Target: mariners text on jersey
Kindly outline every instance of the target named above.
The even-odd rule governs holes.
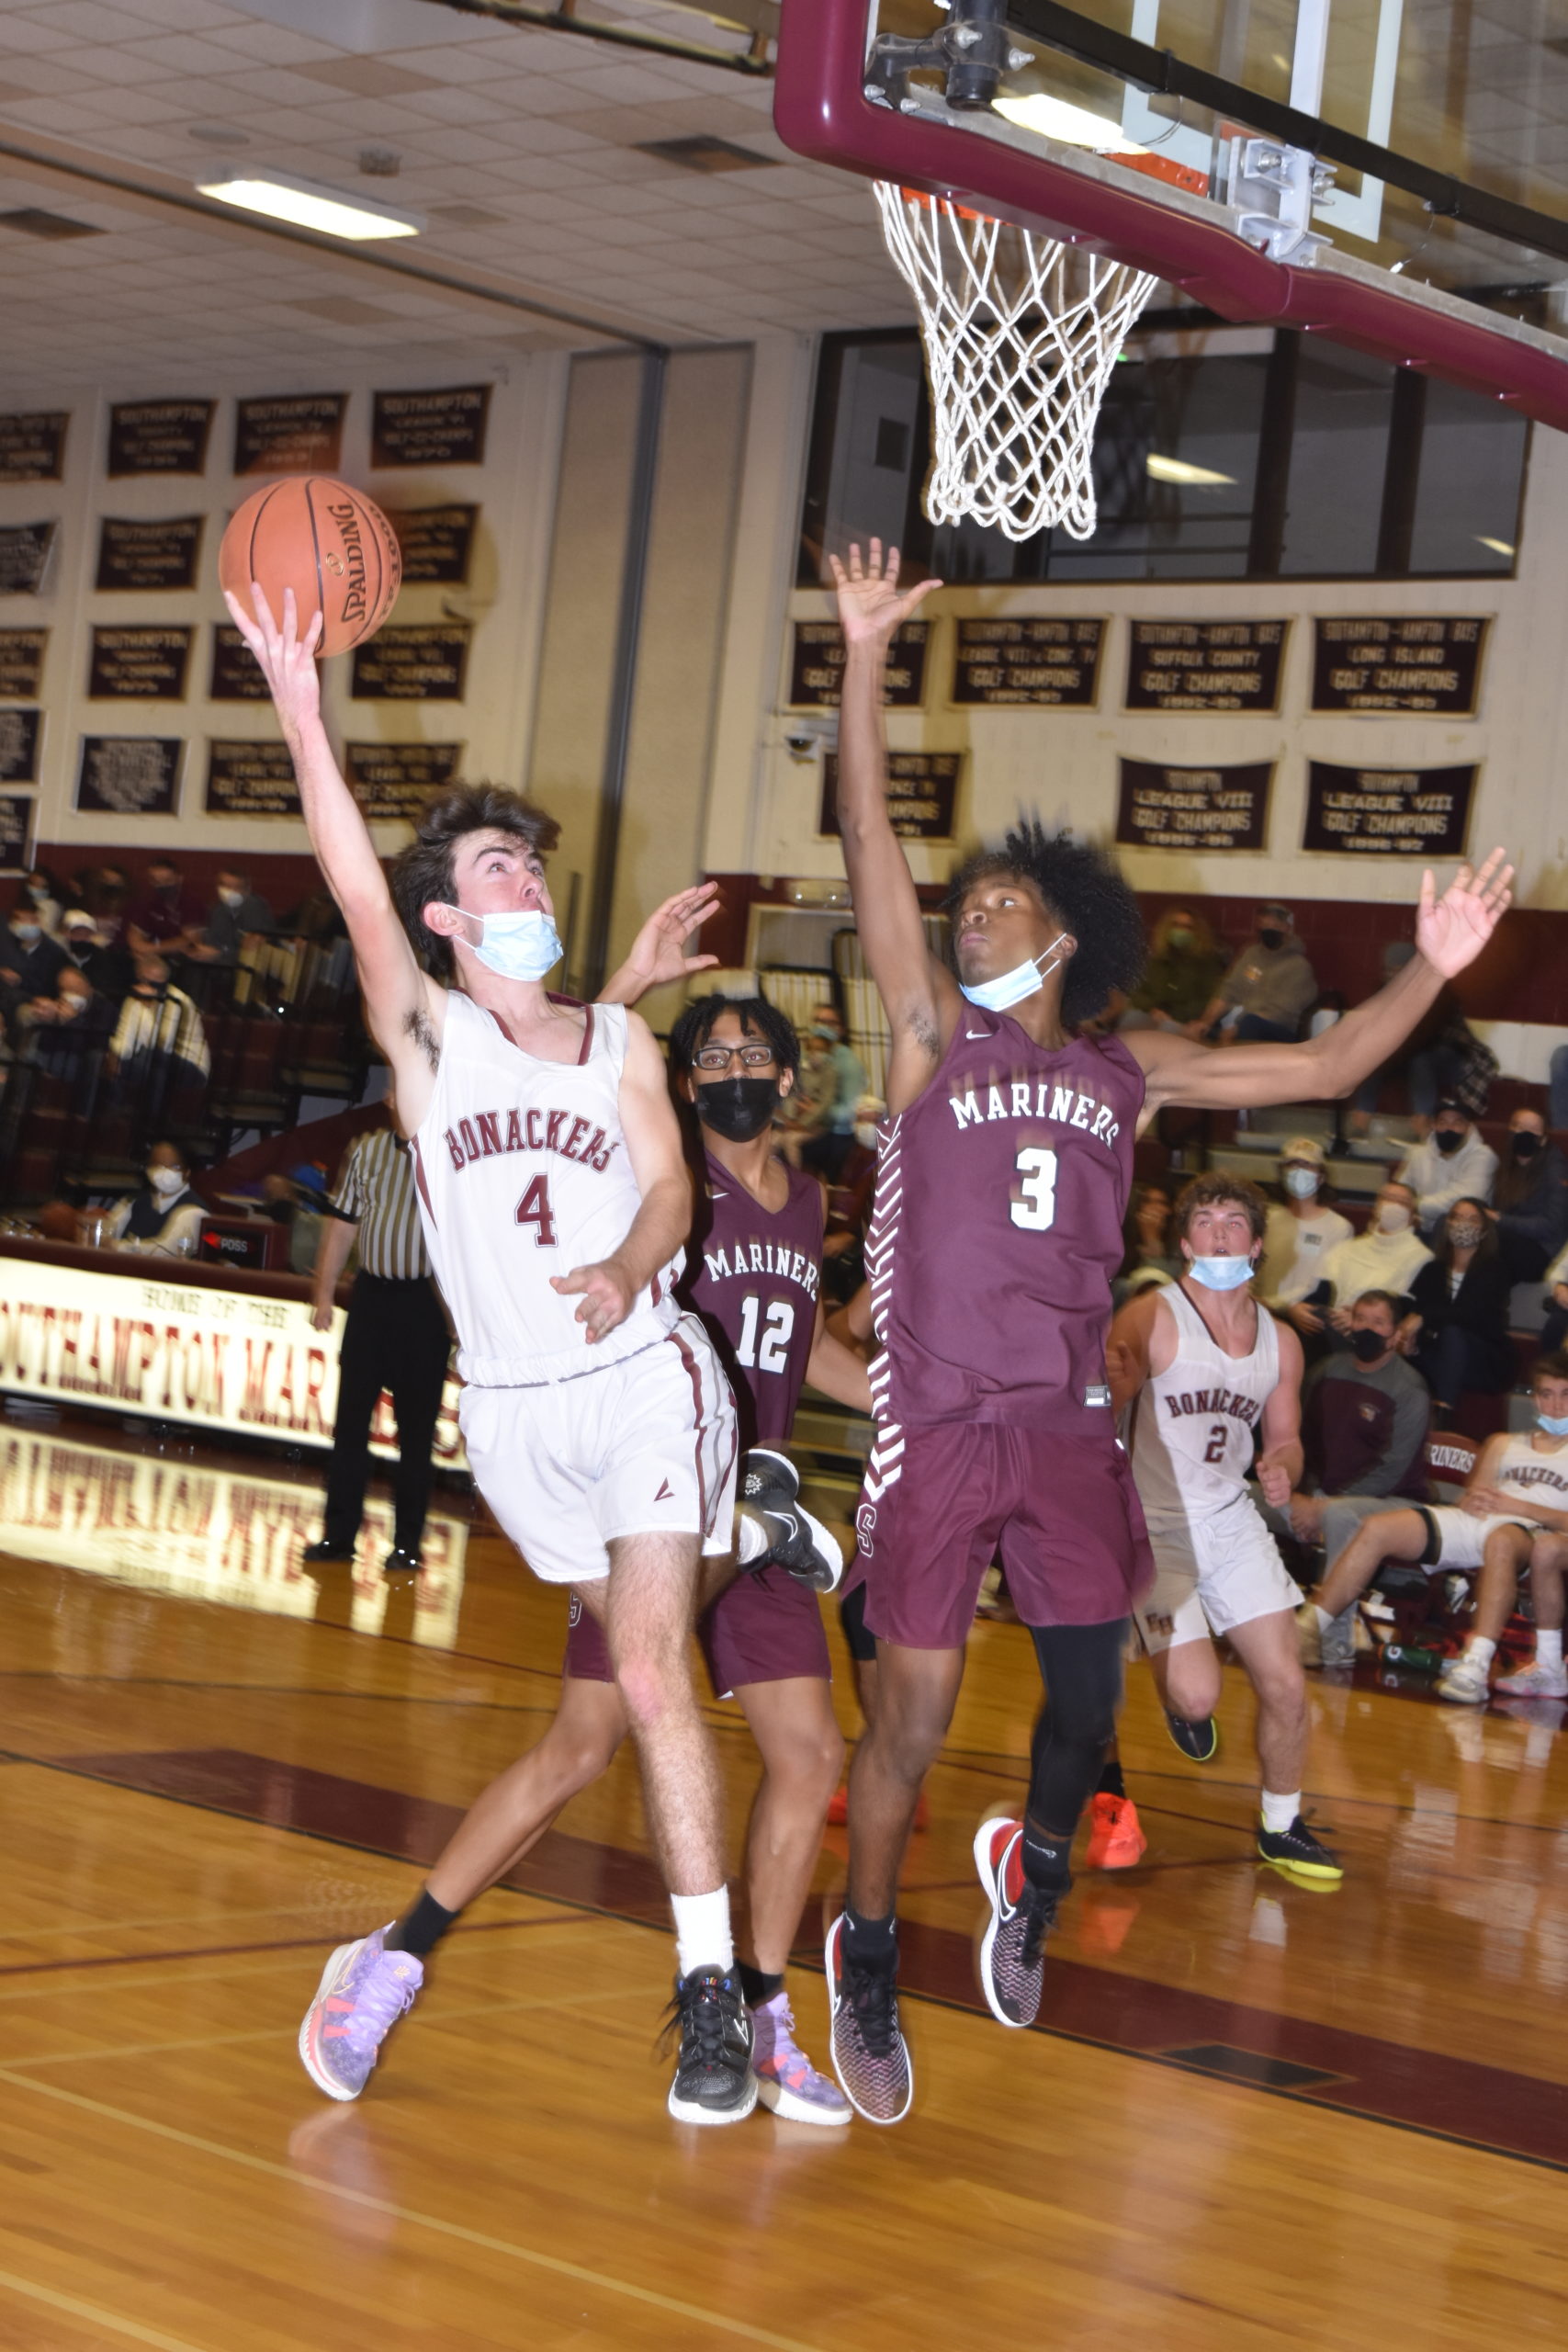
[[[473,1119],[462,1118],[445,1130],[444,1138],[455,1170],[460,1170],[477,1160],[512,1152],[553,1153],[604,1173],[622,1139],[608,1140],[604,1128],[570,1111],[532,1107],[524,1112],[516,1108],[475,1114]]]
[[[947,1100],[960,1131],[983,1123],[1010,1119],[1046,1120],[1081,1129],[1110,1148],[1121,1131],[1113,1107],[1089,1094],[1043,1077],[988,1081],[985,1087],[986,1100],[982,1106],[979,1087],[966,1077],[962,1082],[964,1091],[951,1091]]]
[[[703,1251],[707,1280],[712,1283],[765,1273],[794,1281],[814,1302],[819,1294],[820,1266],[799,1251],[753,1238],[738,1240],[731,1248]]]

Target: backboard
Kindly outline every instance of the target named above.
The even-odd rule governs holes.
[[[1232,321],[1293,326],[1506,401],[1537,420],[1568,429],[1568,37],[1550,38],[1546,12],[1517,0],[1486,16],[1464,0],[784,0],[774,119],[789,146],[838,166],[975,206],[1150,271],[1184,299]]]

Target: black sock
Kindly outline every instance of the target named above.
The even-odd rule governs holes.
[[[782,1972],[776,1974],[764,1972],[742,1961],[737,1963],[744,1998],[749,2007],[755,2008],[773,1998],[784,1990],[784,1976]]]
[[[1120,1758],[1112,1756],[1104,1765],[1095,1792],[1123,1800],[1126,1794]]]
[[[897,1967],[897,1949],[896,1916],[892,1912],[879,1919],[869,1919],[857,1913],[852,1905],[846,1903],[844,1915],[846,1953],[855,1963],[879,1969],[892,1969]]]
[[[422,1958],[426,1956],[447,1931],[458,1916],[458,1911],[446,1909],[423,1889],[415,1903],[384,1935],[383,1949],[389,1951],[403,1951]]]
[[[1021,1855],[1023,1871],[1030,1883],[1043,1893],[1058,1894],[1066,1891],[1071,1882],[1069,1864],[1071,1839],[1041,1829],[1026,1818],[1023,1827]]]

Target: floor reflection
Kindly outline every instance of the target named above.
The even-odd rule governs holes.
[[[321,1531],[319,1487],[193,1459],[186,1453],[96,1444],[73,1436],[6,1430],[0,1434],[0,1549],[19,1557],[98,1575],[127,1585],[266,1613],[314,1619],[325,1590],[336,1618],[346,1575],[352,1628],[374,1635],[384,1631],[392,1586],[412,1596],[412,1623],[400,1609],[399,1626],[423,1645],[449,1648],[456,1643],[468,1532],[466,1520],[433,1510],[427,1521],[419,1577],[388,1579],[379,1565],[394,1544],[390,1500],[369,1497],[354,1567],[310,1574],[301,1564],[302,1550]]]

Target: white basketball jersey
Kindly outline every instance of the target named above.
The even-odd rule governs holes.
[[[1553,1510],[1568,1510],[1568,1442],[1549,1453],[1536,1451],[1528,1433],[1509,1436],[1494,1482],[1499,1490],[1512,1497],[1529,1499]]]
[[[1198,1310],[1178,1283],[1161,1290],[1157,1312],[1168,1312],[1176,1325],[1179,1348],[1168,1370],[1149,1378],[1135,1402],[1130,1449],[1135,1482],[1150,1527],[1175,1522],[1190,1524],[1235,1503],[1251,1469],[1256,1431],[1265,1402],[1279,1381],[1278,1333],[1272,1317],[1259,1305],[1253,1352],[1240,1359],[1226,1354],[1212,1338]]]
[[[621,1127],[618,1097],[628,1033],[624,1007],[588,1006],[581,1054],[574,1065],[538,1059],[515,1047],[494,1017],[459,990],[449,993],[431,1108],[412,1140],[422,1216],[430,1257],[458,1337],[457,1370],[465,1382],[480,1386],[530,1386],[592,1372],[659,1340],[679,1318],[671,1289],[683,1264],[682,1252],[638,1295],[625,1323],[593,1345],[576,1317],[581,1297],[554,1292],[549,1279],[610,1257],[625,1239],[642,1201]]]

